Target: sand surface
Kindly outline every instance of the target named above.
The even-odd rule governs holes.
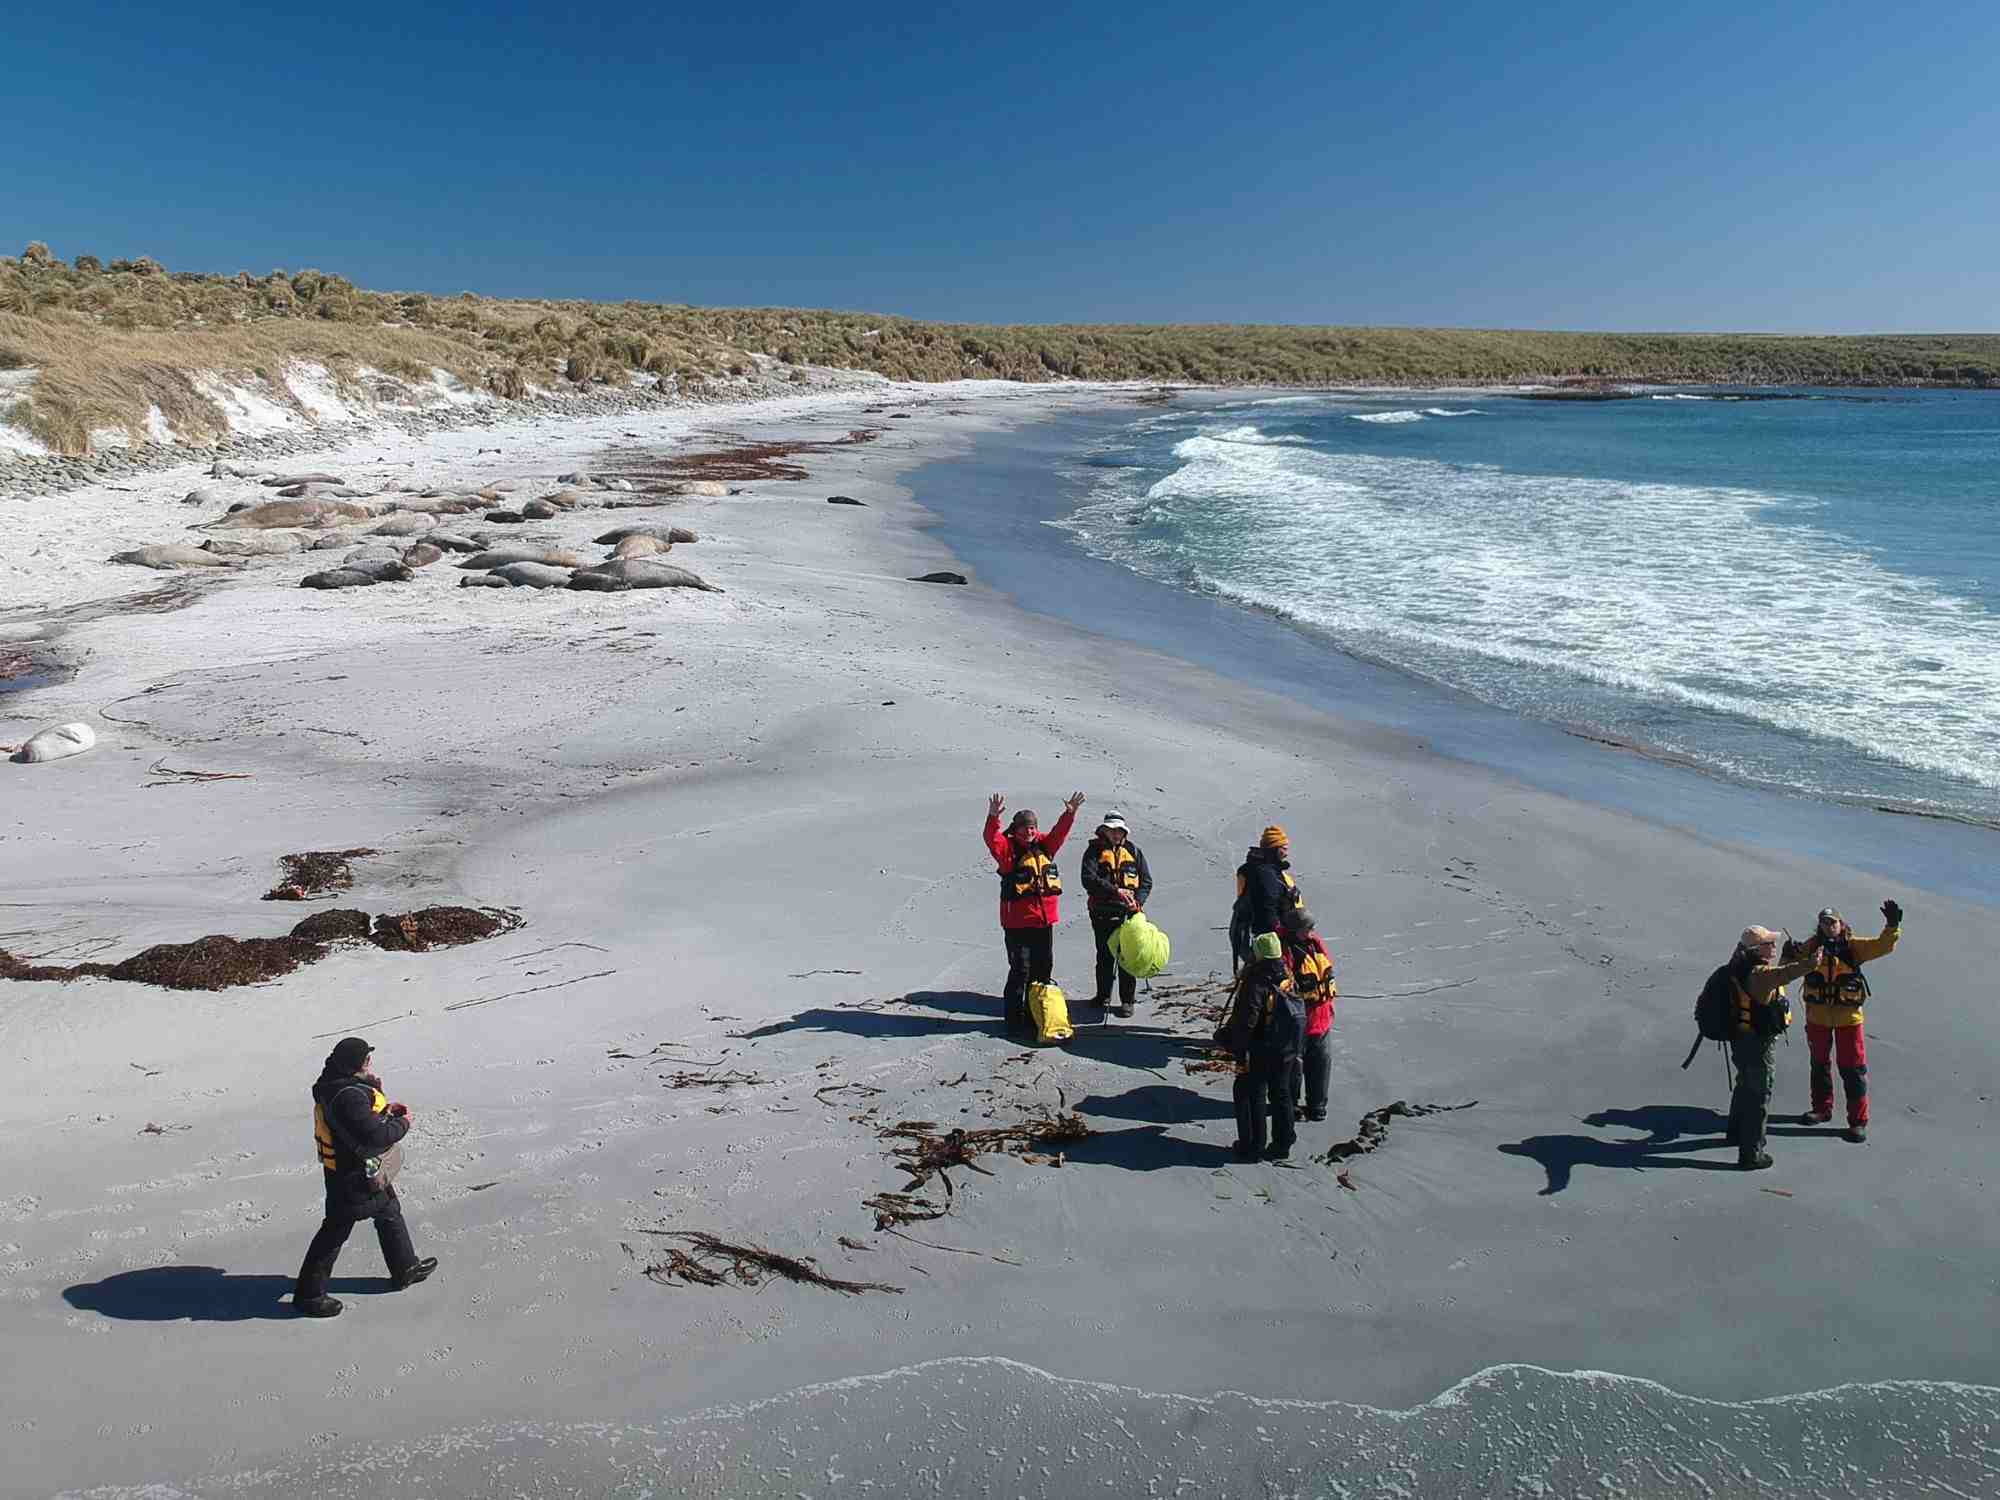
[[[18,1081],[0,1098],[0,1393],[10,1459],[0,1490],[39,1493],[231,1474],[190,1491],[505,1493],[507,1463],[571,1464],[600,1490],[630,1457],[563,1458],[583,1433],[786,1396],[796,1429],[900,1454],[908,1489],[1074,1494],[1063,1473],[1076,1463],[1118,1491],[1173,1493],[1176,1475],[1254,1481],[1326,1456],[1310,1416],[1260,1440],[1255,1401],[1202,1405],[1222,1393],[1400,1410],[1497,1365],[1603,1371],[1733,1403],[1848,1382],[1995,1382],[1995,990],[1982,959],[1993,912],[1529,789],[1136,648],[1046,622],[981,587],[921,529],[923,499],[897,482],[917,462],[1101,393],[946,389],[436,438],[372,440],[323,461],[417,480],[515,478],[529,493],[612,449],[720,444],[717,434],[825,439],[864,424],[885,435],[811,457],[805,481],[529,528],[564,543],[622,522],[668,518],[702,535],[675,554],[727,592],[618,595],[458,588],[447,561],[402,585],[319,595],[294,586],[310,561],[278,559],[162,613],[100,610],[91,601],[168,582],[95,560],[121,547],[180,538],[191,473],[34,503],[35,547],[63,554],[19,570],[6,619],[56,618],[74,678],[0,703],[0,740],[80,717],[102,747],[70,763],[0,767],[0,947],[69,962],[217,932],[275,936],[312,908],[258,900],[294,850],[373,847],[339,905],[398,912],[443,900],[518,909],[525,925],[485,944],[423,956],[351,949],[267,986],[192,994],[97,980],[0,985],[0,1041]],[[1733,1171],[1719,1061],[1678,1067],[1695,989],[1749,920],[1803,928],[1821,904],[1869,914],[1886,894],[1910,908],[1905,948],[1874,971],[1875,1138],[1782,1125],[1760,1176]],[[1060,1052],[1014,1046],[1001,1034],[995,880],[977,841],[985,794],[996,789],[1049,820],[1077,787],[1127,815],[1158,882],[1151,912],[1174,937],[1177,963],[1132,1021],[1083,1024]],[[1226,1077],[1186,1071],[1201,1022],[1167,993],[1228,966],[1222,928],[1242,848],[1275,819],[1292,829],[1299,877],[1340,960],[1331,1120],[1306,1129],[1292,1167],[1232,1165]],[[331,1041],[350,1031],[375,1043],[391,1092],[417,1115],[402,1187],[419,1248],[444,1265],[433,1282],[389,1294],[365,1229],[342,1258],[330,1324],[304,1323],[281,1302],[320,1213],[307,1090]],[[1061,1162],[990,1158],[954,1173],[949,1215],[881,1233],[864,1199],[904,1187],[883,1125],[1001,1125],[1043,1110],[1076,1110],[1092,1131]],[[662,1286],[641,1273],[671,1242],[655,1231],[706,1231],[899,1290]],[[1191,1397],[1160,1418],[1213,1446],[1128,1469],[1063,1455],[1068,1438],[1109,1421],[1074,1392],[1109,1388]],[[779,1419],[730,1408],[699,1439],[651,1436],[667,1469],[738,1433],[770,1493],[843,1493],[818,1453],[813,1484],[758,1447]],[[995,1403],[1036,1411],[1050,1458],[955,1485],[945,1457],[990,1452]],[[1343,1183],[1309,1152],[1394,1100],[1474,1107],[1394,1123]],[[1789,1462],[1771,1428],[1746,1416],[1694,1468],[1728,1474]],[[1057,976],[1088,995],[1090,936],[1067,897]],[[1504,1380],[1478,1438],[1491,1454],[1539,1401]],[[1979,1392],[1905,1412],[1922,1429],[1991,1421]],[[1805,1105],[1802,1035],[1780,1049],[1780,1110]],[[1680,1398],[1636,1396],[1617,1409],[1655,1438]],[[1614,1397],[1563,1386],[1564,1422],[1603,1419]],[[825,1382],[904,1371],[851,1411]],[[150,785],[155,767],[241,773],[247,779]],[[1386,1430],[1358,1460],[1417,1463]],[[907,581],[952,566],[970,588]],[[1083,831],[1061,856],[1072,891]]]

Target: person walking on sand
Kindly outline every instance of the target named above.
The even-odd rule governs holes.
[[[990,798],[982,838],[996,864],[1000,881],[1000,919],[1009,967],[1004,994],[1005,1023],[1011,1031],[1027,1028],[1026,990],[1030,984],[1053,981],[1053,929],[1058,925],[1061,884],[1055,856],[1070,832],[1078,808],[1085,802],[1084,793],[1076,792],[1063,804],[1064,810],[1054,827],[1043,836],[1034,811],[1018,810],[1003,833],[1000,820],[1007,804],[998,792]]]
[[[1859,1144],[1867,1139],[1869,1108],[1863,1006],[1871,994],[1861,966],[1896,950],[1904,911],[1893,899],[1881,905],[1886,924],[1878,938],[1857,937],[1835,908],[1820,911],[1815,932],[1805,945],[1816,961],[1804,978],[1810,1070],[1811,1105],[1804,1122],[1811,1124],[1828,1124],[1833,1112],[1833,1066],[1837,1060],[1847,1112],[1846,1139]]]
[[[1283,933],[1286,963],[1305,1013],[1301,1061],[1293,1099],[1303,1099],[1298,1118],[1310,1122],[1324,1121],[1327,1112],[1331,1061],[1330,1035],[1337,995],[1331,955],[1316,929],[1316,921],[1311,913],[1298,908],[1291,913]]]
[[[417,1258],[392,1181],[400,1158],[399,1144],[411,1128],[407,1106],[389,1102],[373,1069],[372,1047],[365,1040],[350,1036],[335,1044],[313,1089],[315,1144],[325,1180],[325,1216],[308,1249],[294,1288],[293,1307],[303,1316],[328,1319],[342,1312],[342,1302],[327,1295],[328,1282],[338,1256],[356,1223],[372,1218],[385,1262],[397,1291],[424,1281],[438,1268],[436,1257]]]
[[[1305,1021],[1304,1011],[1286,968],[1281,940],[1276,933],[1262,933],[1252,940],[1250,962],[1238,978],[1226,1014],[1213,1040],[1228,1050],[1235,1064],[1234,1099],[1237,1127],[1235,1155],[1240,1161],[1287,1160],[1296,1138],[1294,1103]]]
[[[1784,992],[1787,985],[1812,970],[1816,959],[1809,955],[1793,957],[1795,949],[1788,945],[1785,963],[1780,963],[1781,934],[1760,926],[1751,926],[1743,932],[1727,970],[1735,998],[1731,1013],[1729,1046],[1736,1074],[1728,1126],[1728,1141],[1738,1149],[1738,1166],[1743,1170],[1765,1170],[1774,1164],[1766,1149],[1769,1106],[1775,1086],[1774,1048],[1778,1037],[1790,1027],[1790,1008]]]
[[[1131,839],[1123,815],[1113,810],[1101,821],[1084,853],[1081,872],[1095,943],[1095,991],[1091,1004],[1108,1008],[1115,974],[1119,999],[1116,1014],[1126,1018],[1134,1014],[1137,980],[1118,966],[1109,946],[1110,939],[1127,917],[1143,909],[1154,885],[1143,851]]]

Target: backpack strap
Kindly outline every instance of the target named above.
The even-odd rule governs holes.
[[[1698,1033],[1697,1036],[1686,1057],[1680,1066],[1682,1070],[1688,1069],[1698,1054],[1705,1038]]]

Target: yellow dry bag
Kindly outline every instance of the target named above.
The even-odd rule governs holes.
[[[1037,982],[1029,985],[1026,998],[1029,1015],[1035,1027],[1037,1042],[1045,1045],[1069,1040],[1074,1034],[1068,1015],[1066,999],[1063,991],[1053,983]]]
[[[1124,972],[1138,979],[1149,979],[1162,973],[1169,964],[1171,953],[1169,937],[1142,913],[1134,913],[1121,924],[1108,940],[1110,950]]]

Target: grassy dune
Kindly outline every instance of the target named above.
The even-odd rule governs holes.
[[[436,368],[510,399],[534,386],[626,384],[636,369],[662,375],[682,390],[747,367],[755,355],[790,364],[866,369],[897,379],[1127,380],[1286,385],[1467,383],[1564,379],[1843,385],[2000,385],[2000,335],[1825,336],[1630,334],[1267,325],[969,325],[823,310],[702,308],[666,303],[515,300],[371,292],[316,270],[230,277],[169,272],[152,260],[59,262],[38,242],[16,258],[0,258],[0,371],[35,369],[30,398],[4,415],[59,452],[84,452],[93,428],[120,427],[140,438],[151,405],[184,437],[219,435],[225,419],[190,378],[200,372],[273,375],[298,359],[324,364],[341,384],[359,385],[368,369],[423,380]]]

